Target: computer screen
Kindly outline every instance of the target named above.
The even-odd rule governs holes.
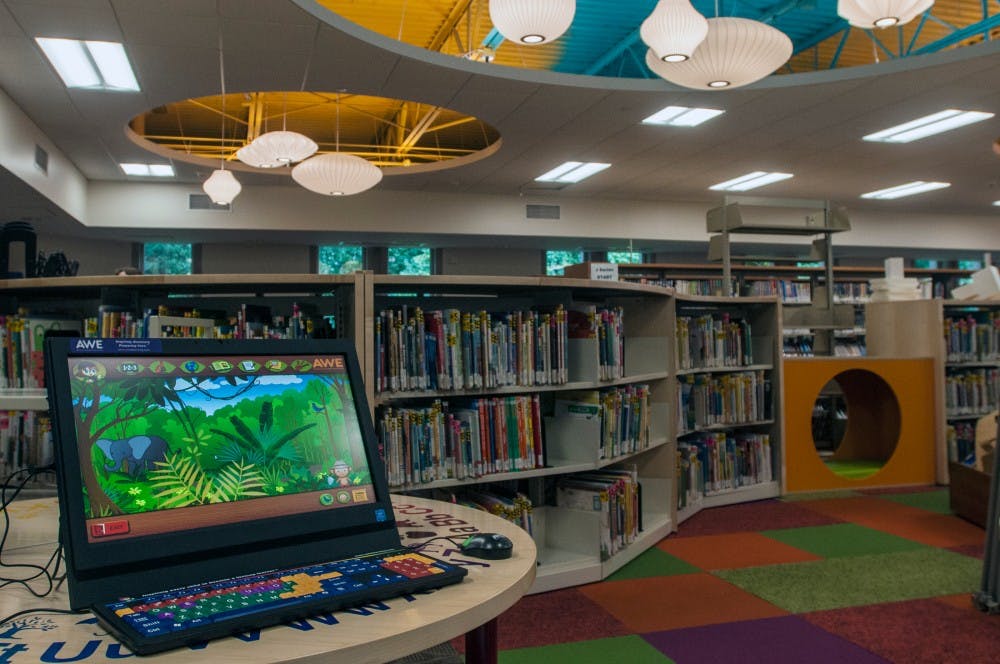
[[[78,578],[199,563],[209,559],[285,549],[383,530],[395,532],[384,475],[353,344],[342,340],[292,340],[238,341],[150,339],[133,340],[49,338],[46,370],[53,407],[65,544]]]

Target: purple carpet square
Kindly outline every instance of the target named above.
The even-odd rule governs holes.
[[[682,537],[760,531],[765,530],[830,525],[845,522],[841,519],[826,515],[804,508],[793,502],[786,502],[778,500],[765,500],[755,502],[707,509],[700,512],[684,522],[675,536]]]
[[[886,664],[888,661],[853,643],[823,630],[796,616],[787,616],[652,633],[643,635],[646,640],[678,664],[731,664],[736,661],[742,664],[798,664],[805,662],[812,664]]]
[[[961,546],[947,547],[947,550],[957,553],[980,559],[985,559],[985,542],[984,544],[962,545]]]

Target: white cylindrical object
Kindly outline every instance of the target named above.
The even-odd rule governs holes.
[[[315,156],[300,163],[292,169],[292,177],[298,184],[314,192],[331,196],[342,196],[360,193],[376,185],[383,177],[382,171],[370,162],[355,155],[337,152]]]

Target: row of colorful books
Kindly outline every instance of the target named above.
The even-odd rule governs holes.
[[[533,533],[532,513],[533,509],[532,500],[525,494],[518,491],[505,491],[497,486],[483,490],[464,490],[453,496],[452,500],[457,503],[485,511],[505,519],[520,527],[530,534]]]
[[[976,460],[976,438],[975,434],[976,426],[975,421],[949,422],[946,431],[946,440],[949,461],[953,461],[967,465],[973,465]]]
[[[556,489],[556,505],[564,508],[599,513],[601,538],[600,557],[602,561],[607,560],[634,541],[641,529],[641,494],[637,473],[633,470],[607,468],[599,471],[592,471],[559,478]]]
[[[755,280],[749,283],[748,295],[755,296],[778,296],[783,303],[806,304],[811,303],[811,284],[806,281],[799,281],[772,279],[765,280]]]
[[[584,418],[599,420],[600,434],[598,458],[604,459],[632,453],[648,448],[650,443],[649,385],[645,384],[635,384],[602,390],[583,390],[562,393],[555,398],[553,413],[554,417]]]
[[[945,380],[945,403],[947,416],[983,414],[997,408],[1000,391],[1000,369],[990,368],[979,368],[975,369],[966,369],[946,375]]]
[[[485,311],[465,312],[456,309],[424,311],[419,308],[405,307],[381,310],[375,320],[375,389],[378,393],[395,391],[485,389],[507,386],[528,386],[567,383],[567,311],[559,305],[551,312],[523,311],[494,314]]]
[[[676,323],[678,363],[680,369],[748,366],[753,364],[751,326],[750,322],[742,318],[732,317],[726,312],[695,317],[679,316]]]
[[[545,458],[541,428],[540,404],[538,395],[481,398],[450,402],[436,400],[426,407],[381,407],[376,414],[376,422],[390,486],[397,487],[416,485],[442,480],[480,478],[491,474],[527,470],[545,466]]]
[[[944,331],[947,353],[947,362],[1000,362],[1000,312],[991,311],[981,315],[979,320],[971,314],[964,317],[947,317],[944,321]]]
[[[54,459],[51,420],[46,412],[28,411],[0,411],[0,478],[5,478],[12,472],[27,467],[37,467],[51,464]]]
[[[701,434],[678,441],[678,507],[682,508],[695,503],[703,497],[747,486],[773,481],[772,455],[769,434],[717,432],[709,434]]]
[[[728,425],[758,422],[770,419],[772,394],[769,374],[765,370],[737,372],[719,375],[695,374],[678,377],[679,387],[677,393],[678,431],[684,433],[715,425]]]
[[[868,302],[871,296],[871,290],[869,282],[834,282],[833,287],[833,297],[834,303],[855,304],[860,304]]]
[[[737,292],[736,280],[732,279],[732,288],[729,292],[725,290],[725,280],[721,278],[687,279],[676,279],[649,277],[639,278],[638,283],[670,288],[681,294],[705,296],[724,296],[728,294]]]
[[[17,315],[0,316],[0,389],[35,389],[44,387],[43,343],[46,332],[52,330],[80,331],[80,327],[77,321]]]
[[[803,334],[799,335],[783,335],[783,348],[782,352],[784,357],[811,357],[815,356],[814,345],[815,340],[813,334]]]

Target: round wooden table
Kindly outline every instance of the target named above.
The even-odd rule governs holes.
[[[481,511],[449,503],[407,496],[393,496],[397,525],[405,545],[447,535],[458,542],[472,532],[498,532],[512,539],[514,546],[510,560],[481,560],[465,556],[447,540],[436,540],[423,549],[428,554],[467,568],[470,573],[462,582],[427,594],[418,594],[331,613],[213,641],[200,648],[183,648],[148,657],[163,662],[321,662],[376,663],[402,657],[466,634],[466,662],[496,662],[496,617],[514,604],[528,590],[534,580],[536,552],[533,540],[524,530],[505,520]],[[76,661],[105,662],[131,654],[106,632],[89,613],[76,615],[33,613],[0,626],[0,662]],[[11,504],[11,534],[4,549],[3,563],[45,562],[54,551],[58,520],[56,500],[45,498]],[[28,608],[68,608],[65,588],[39,600],[21,586],[11,585],[0,591],[0,618]],[[0,567],[0,576],[14,578],[20,570]],[[31,584],[38,589],[44,585],[37,580]]]

